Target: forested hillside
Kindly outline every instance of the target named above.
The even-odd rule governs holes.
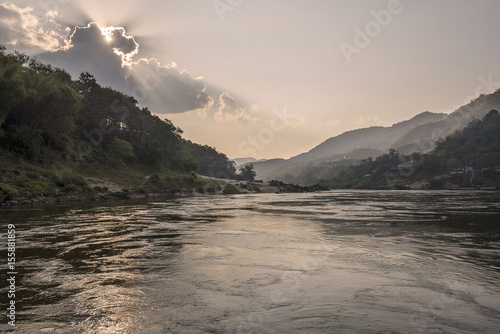
[[[287,182],[297,182],[304,185],[314,180],[318,180],[333,174],[324,169],[324,161],[331,161],[331,156],[337,155],[348,156],[352,150],[369,149],[381,150],[387,153],[391,147],[402,154],[408,155],[415,152],[422,153],[429,153],[435,146],[437,141],[450,135],[466,127],[469,122],[482,119],[491,109],[500,109],[500,89],[489,94],[479,96],[450,114],[442,114],[427,112],[423,112],[408,120],[386,127],[377,126],[349,131],[328,139],[309,151],[298,155],[287,160],[281,161],[277,164],[272,161],[256,162],[255,167],[257,177],[266,180],[274,179]],[[369,154],[358,160],[370,157],[374,158],[379,155]],[[352,161],[353,165],[360,161]]]
[[[406,156],[393,149],[387,154],[382,155],[374,159],[365,159],[359,165],[348,167],[338,171],[338,176],[328,180],[324,180],[319,183],[330,188],[408,188],[412,187],[425,188],[443,188],[466,187],[478,188],[482,187],[491,188],[500,188],[500,116],[497,110],[492,110],[480,120],[475,120],[471,122],[463,129],[437,142],[435,149],[428,154],[414,153]]]
[[[469,123],[468,126],[443,140],[438,141],[436,148],[430,155],[430,160],[441,168],[460,168],[466,165],[479,169],[496,166],[500,166],[500,116],[497,110],[492,110],[481,120],[475,120]]]
[[[81,191],[88,188],[85,176],[107,176],[116,180],[120,178],[115,171],[119,170],[123,181],[135,186],[143,181],[143,177],[152,174],[166,175],[164,181],[172,183],[171,188],[184,187],[186,182],[194,186],[194,181],[183,178],[194,172],[209,176],[228,177],[235,176],[236,170],[226,156],[211,147],[198,145],[182,138],[182,131],[166,119],[161,119],[146,108],[139,108],[137,100],[111,88],[100,86],[91,74],[83,72],[76,81],[64,70],[47,65],[20,53],[6,53],[5,48],[0,47],[0,193],[3,197],[45,195],[54,195],[62,191]]]

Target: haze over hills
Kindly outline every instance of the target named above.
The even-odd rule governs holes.
[[[376,126],[349,131],[328,139],[309,151],[293,157],[287,160],[275,159],[253,163],[257,174],[257,178],[267,180],[273,179],[284,180],[284,175],[299,175],[303,169],[308,167],[312,164],[316,165],[339,160],[339,156],[346,156],[358,160],[370,157],[374,158],[382,152],[388,152],[392,147],[404,154],[409,154],[415,152],[425,153],[433,149],[436,141],[464,128],[470,121],[484,117],[491,109],[500,109],[500,90],[497,90],[494,94],[482,95],[450,114],[426,112],[417,115],[409,120],[398,123],[388,127]],[[352,151],[356,152],[356,158],[352,156]]]
[[[487,95],[481,95],[476,99],[472,100],[469,104],[462,106],[442,120],[426,123],[416,127],[397,140],[394,144],[393,147],[402,153],[407,154],[414,152],[419,152],[424,153],[430,149],[424,150],[430,143],[432,149],[436,140],[446,137],[466,127],[469,122],[476,119],[482,119],[490,110],[499,108],[500,104],[500,89],[495,92]]]
[[[267,161],[264,159],[258,160],[252,157],[247,157],[249,158],[239,158],[231,159],[231,161],[233,161],[237,167],[240,166],[251,163]]]
[[[428,112],[424,112],[409,120],[398,123],[390,127],[383,127],[379,126],[359,129],[346,132],[338,136],[330,138],[325,141],[308,152],[291,158],[289,162],[310,161],[336,154],[343,154],[359,148],[371,148],[383,150],[390,148],[396,140],[409,131],[419,125],[430,122],[443,120],[447,115]]]

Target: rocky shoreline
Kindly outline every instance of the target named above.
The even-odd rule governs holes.
[[[73,193],[58,196],[45,196],[19,197],[7,200],[5,196],[0,198],[0,207],[23,206],[32,205],[55,204],[77,202],[100,202],[118,200],[126,200],[156,198],[167,199],[200,196],[231,195],[244,194],[277,193],[291,193],[310,192],[324,189],[309,187],[303,187],[275,181],[267,182],[252,182],[197,176],[204,179],[216,181],[224,185],[212,192],[200,191],[194,188],[190,189],[185,188],[174,192],[170,189],[163,187],[154,186],[150,182],[146,182],[136,189],[131,190],[110,181],[96,178],[86,178],[86,180],[94,189],[98,189],[101,191]]]

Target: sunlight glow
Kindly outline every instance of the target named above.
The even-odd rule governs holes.
[[[114,53],[122,58],[122,67],[131,66],[133,62],[132,59],[138,53],[139,49],[139,45],[135,40],[133,36],[127,36],[125,33],[125,28],[121,27],[116,27],[112,26],[104,27],[97,24],[99,23],[91,22],[97,25],[100,29],[102,34],[105,38],[107,42],[111,42],[113,40],[113,36],[117,31],[121,37],[128,39],[133,41],[136,47],[132,52],[125,53],[116,48],[113,49]]]
[[[122,67],[130,67],[134,62],[133,57],[137,55],[139,51],[139,44],[135,40],[133,36],[126,35],[125,28],[121,27],[113,27],[115,26],[104,27],[100,25],[96,22],[90,22],[87,26],[83,27],[76,26],[72,33],[69,37],[65,42],[65,46],[62,47],[61,50],[68,50],[73,47],[72,40],[78,30],[83,29],[88,29],[93,26],[97,27],[101,32],[101,34],[110,45],[114,53],[120,57],[122,61]],[[127,53],[119,49],[120,45],[120,39],[123,44],[123,40],[132,41],[134,46],[133,50]]]
[[[105,36],[106,41],[108,41],[108,42],[112,40],[112,36],[115,29],[115,27],[103,27],[99,26],[100,29],[103,36]]]

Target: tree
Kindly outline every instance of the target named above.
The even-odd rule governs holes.
[[[246,165],[240,168],[240,173],[239,175],[242,180],[253,181],[255,180],[256,174],[255,170],[254,169],[254,165],[252,164],[248,164],[250,165]]]
[[[95,77],[88,72],[82,72],[79,78],[76,82],[81,94],[83,94],[87,93],[93,88],[97,87],[98,85],[96,80]]]
[[[134,158],[135,157],[133,147],[128,141],[122,140],[116,137],[114,137],[109,147],[110,152],[117,158],[121,160],[124,159]]]
[[[69,85],[61,79],[60,71],[49,66],[45,66],[23,54],[17,53],[5,55],[3,52],[0,56],[0,124],[3,134],[2,142],[5,147],[30,159],[42,158],[45,150],[50,149],[60,151],[73,144],[72,135],[75,128],[74,118],[80,107],[81,96]]]

